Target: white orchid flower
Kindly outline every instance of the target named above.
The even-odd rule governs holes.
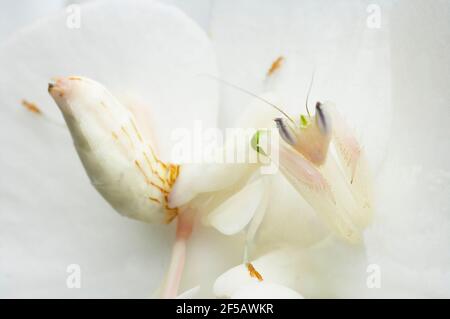
[[[263,4],[255,0],[239,6],[228,1],[215,1],[213,8],[202,8],[211,15],[207,28],[210,39],[195,23],[177,9],[156,2],[128,1],[103,1],[82,6],[82,26],[78,29],[66,28],[66,13],[41,21],[13,36],[0,47],[0,68],[3,73],[0,88],[4,177],[2,181],[1,266],[1,296],[147,296],[169,272],[157,296],[248,298],[448,296],[449,261],[439,253],[448,248],[448,151],[434,148],[438,141],[446,142],[445,109],[449,94],[444,85],[449,75],[439,69],[448,62],[448,48],[439,40],[449,30],[446,14],[436,15],[446,4],[421,4],[420,18],[409,2],[381,3],[381,25],[368,25],[368,4],[359,1],[343,4],[327,1],[268,1]],[[216,56],[222,78],[260,95],[299,121],[314,65],[316,77],[310,101],[333,101],[342,119],[331,109],[324,109],[338,135],[328,135],[326,119],[305,118],[321,147],[312,148],[298,140],[303,129],[278,121],[281,134],[280,172],[267,177],[260,174],[258,165],[183,164],[180,168],[171,153],[174,142],[170,137],[175,128],[189,128],[197,119],[211,127],[275,127],[274,119],[284,116],[261,101],[223,86],[219,111],[219,83],[198,74],[217,74]],[[50,91],[62,111],[75,142],[75,147],[93,185],[119,213],[152,223],[179,222],[172,261],[168,262],[173,233],[172,225],[147,225],[116,216],[88,183],[57,108],[46,93],[46,82],[56,75]],[[335,214],[305,188],[305,180],[298,181],[298,167],[314,168],[334,190],[333,198],[340,205]],[[373,222],[365,232],[371,212],[366,210],[366,187],[361,187],[356,159],[347,153],[365,153],[373,180]],[[80,267],[82,289],[69,289],[66,270],[71,263]],[[369,265],[381,271],[381,287],[368,285]],[[102,100],[114,116],[104,118]],[[35,115],[17,107],[21,100]],[[427,55],[417,55],[413,48],[427,49]],[[351,229],[340,227],[342,216]],[[190,220],[193,209],[197,218]],[[415,41],[418,35],[425,43]]]

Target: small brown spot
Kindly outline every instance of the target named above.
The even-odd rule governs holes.
[[[116,133],[114,132],[112,132],[112,137],[116,140],[118,140],[118,137]]]
[[[26,108],[29,111],[36,114],[42,114],[42,112],[38,106],[34,103],[28,101],[24,99],[21,102],[22,106]]]
[[[148,196],[149,200],[153,201],[159,204],[161,204],[161,201],[159,199],[149,196],[149,198]]]
[[[284,60],[284,57],[282,56],[280,56],[273,62],[267,73],[267,76],[272,76],[275,72],[276,71],[280,68]]]
[[[250,275],[252,278],[256,278],[259,281],[263,281],[263,277],[262,276],[254,267],[251,263],[247,263],[246,266],[248,270]]]
[[[72,76],[67,79],[72,80],[76,80],[80,81],[83,79],[80,77],[76,76]]]

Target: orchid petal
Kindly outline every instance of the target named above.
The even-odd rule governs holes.
[[[263,283],[254,283],[246,285],[238,289],[231,297],[231,299],[303,299],[303,296],[297,292],[291,289],[284,286],[272,283]]]
[[[192,163],[194,164],[184,164],[181,169],[179,177],[174,186],[170,195],[169,199],[171,207],[181,206],[187,203],[200,194],[218,191],[228,188],[236,184],[246,176],[247,176],[252,169],[249,165],[243,164],[228,164],[224,163],[220,164],[206,163],[198,164]]]
[[[293,246],[271,251],[254,260],[252,264],[262,277],[262,282],[251,276],[247,267],[241,264],[230,269],[218,277],[214,285],[214,294],[218,297],[231,297],[242,287],[249,285],[263,283],[271,283],[283,286],[296,291],[306,298],[327,298],[339,296],[346,298],[356,294],[360,296],[370,296],[371,290],[366,284],[366,269],[368,265],[364,247],[344,244],[330,237],[315,245],[300,250]]]
[[[2,6],[2,10],[0,10],[0,39],[2,42],[4,38],[19,28],[34,21],[36,19],[58,11],[68,2],[64,0],[51,0],[39,3],[33,0],[21,0],[23,1],[12,2],[7,5]]]
[[[228,199],[208,215],[208,220],[210,224],[221,232],[227,235],[233,235],[245,228],[256,213],[261,204],[262,199],[265,193],[264,190],[265,185],[262,179],[258,179],[248,185]]]
[[[280,251],[282,250],[272,252],[257,259],[251,262],[253,266],[262,276],[262,282],[268,282],[283,285],[295,284],[292,280],[295,276],[295,270],[290,266],[295,264],[296,260],[295,254],[288,257],[287,251]],[[230,269],[218,277],[214,285],[214,294],[219,297],[230,297],[236,293],[242,286],[244,286],[259,282],[257,278],[251,276],[246,265],[241,264]]]
[[[271,196],[269,201],[267,210],[257,232],[256,239],[256,244],[261,247],[273,247],[287,245],[294,245],[300,249],[302,247],[307,247],[320,241],[330,234],[330,230],[317,215],[314,210],[287,180],[280,173],[270,177],[271,182],[267,191]]]
[[[5,42],[2,48],[2,70],[5,75],[0,92],[5,104],[17,111],[17,103],[24,99],[33,101],[47,114],[56,119],[61,118],[45,92],[45,85],[53,76],[68,75],[82,75],[93,79],[101,83],[123,102],[131,102],[130,108],[139,108],[147,115],[137,118],[151,128],[153,140],[157,146],[158,154],[165,160],[177,161],[171,155],[173,128],[190,127],[195,120],[200,120],[215,128],[217,113],[217,83],[201,77],[197,74],[216,72],[215,60],[210,41],[200,28],[176,8],[151,1],[133,0],[125,5],[122,0],[92,2],[81,6],[82,23],[79,29],[72,29],[66,26],[67,14],[64,13],[42,20]],[[17,69],[11,61],[20,61],[21,68]],[[14,76],[20,79],[20,85],[15,85]],[[41,57],[45,57],[46,63],[42,63]],[[40,88],[35,83],[43,83]]]
[[[178,295],[176,299],[192,299],[196,297],[200,289],[200,286],[196,286]]]
[[[375,214],[372,225],[365,234],[369,261],[378,266],[382,274],[382,283],[380,289],[374,289],[373,294],[377,297],[414,298],[448,298],[450,294],[450,257],[447,253],[450,240],[450,154],[448,146],[449,126],[448,127],[450,91],[447,84],[450,80],[450,72],[443,71],[443,67],[450,65],[450,48],[447,41],[441,41],[450,37],[450,15],[447,2],[424,3],[420,1],[399,1],[390,13],[390,26],[392,73],[392,102],[394,106],[392,117],[392,131],[388,145],[388,154],[379,172],[374,177]],[[381,118],[374,122],[381,124],[385,119]]]
[[[226,236],[211,227],[204,227],[199,223],[194,226],[194,230],[190,239],[188,247],[185,268],[180,288],[182,291],[198,285],[200,286],[197,296],[197,298],[212,298],[213,283],[217,277],[225,271],[238,263],[242,260],[242,253],[244,245],[244,239],[243,235]]]

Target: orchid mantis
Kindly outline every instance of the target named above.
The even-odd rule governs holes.
[[[315,106],[315,113],[312,117],[309,110],[307,97],[306,105],[307,115],[301,115],[295,120],[275,105],[262,99],[277,110],[283,117],[273,118],[282,141],[277,158],[279,167],[285,177],[338,236],[351,243],[357,243],[361,241],[361,232],[370,221],[372,214],[370,176],[363,150],[354,136],[351,129],[340,115],[335,105],[331,102],[317,102]]]
[[[317,102],[315,106],[315,114],[311,115],[308,105],[308,101],[314,79],[313,73],[305,104],[307,115],[300,115],[296,120],[268,99],[221,79],[216,79],[223,83],[255,98],[270,106],[282,116],[273,119],[278,131],[280,138],[283,142],[278,150],[279,154],[273,158],[286,178],[334,232],[343,239],[351,243],[359,243],[361,239],[361,232],[370,222],[372,215],[370,176],[367,164],[363,150],[353,133],[332,102]],[[275,73],[280,67],[283,57],[275,60],[267,73],[267,79]],[[251,145],[255,150],[265,156],[264,145]]]
[[[330,103],[317,103],[315,117],[302,117],[302,124],[295,126],[281,119],[277,119],[278,129],[285,144],[280,147],[280,168],[285,176],[315,210],[339,236],[353,243],[359,242],[361,235],[360,231],[366,226],[370,219],[371,214],[370,193],[365,160],[361,154],[362,150],[351,134],[349,129],[342,123],[334,106]],[[333,141],[338,158],[338,163],[330,151],[329,145]],[[336,121],[335,128],[331,127]]]

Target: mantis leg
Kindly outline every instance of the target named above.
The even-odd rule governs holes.
[[[288,145],[281,145],[280,150],[279,163],[280,169],[284,175],[288,180],[311,206],[321,218],[323,218],[330,227],[342,238],[350,242],[357,243],[360,241],[361,235],[360,229],[355,224],[347,210],[340,200],[335,194],[329,182],[319,169]]]
[[[356,203],[360,218],[359,217],[360,226],[365,227],[370,221],[373,214],[372,206],[371,185],[371,181],[368,164],[364,151],[354,135],[351,128],[347,125],[346,121],[342,118],[333,104],[329,103],[326,108],[332,116],[333,126],[333,133],[332,140],[336,151],[338,162],[342,170],[346,187],[349,189]]]

